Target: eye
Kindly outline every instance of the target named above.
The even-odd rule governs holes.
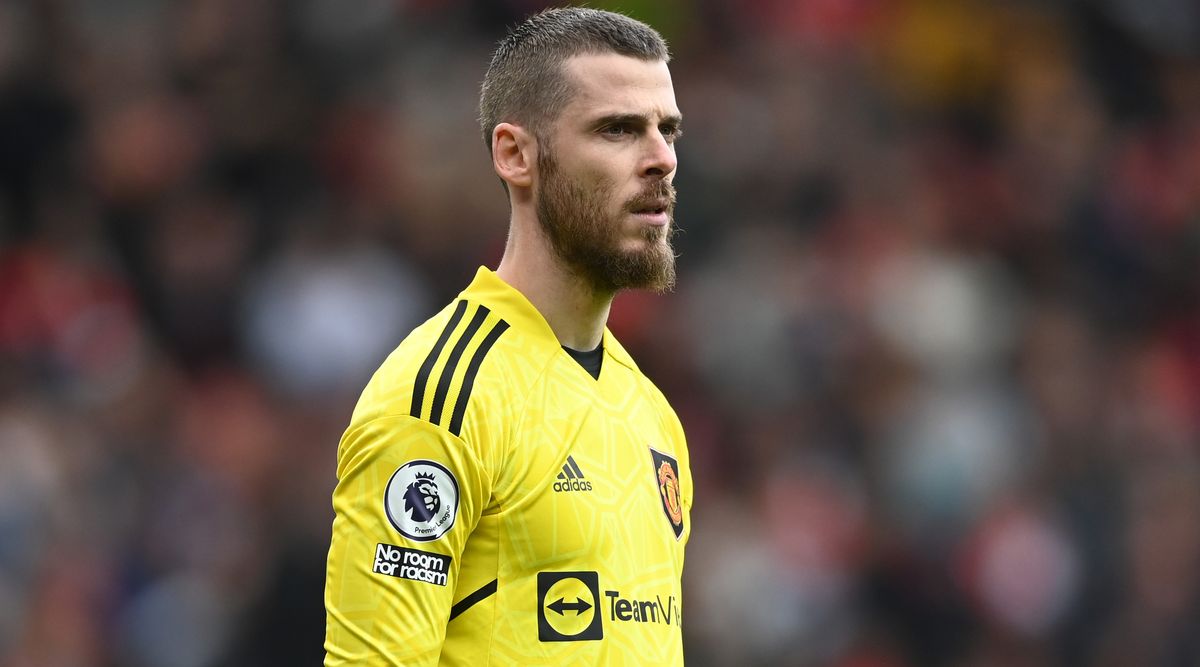
[[[601,130],[601,134],[612,137],[620,137],[630,133],[629,128],[625,125],[618,124],[614,125],[610,125],[605,127]]]
[[[659,130],[662,134],[668,143],[673,143],[679,139],[683,134],[682,129],[674,125],[666,125],[660,126]]]

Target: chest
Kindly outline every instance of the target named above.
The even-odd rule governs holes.
[[[508,494],[505,529],[515,566],[532,569],[584,567],[595,570],[598,563],[625,570],[681,567],[688,517],[682,501],[685,472],[680,466],[683,444],[669,420],[637,384],[584,387],[572,383],[550,381],[539,387],[517,433],[518,441],[507,469],[502,491]]]

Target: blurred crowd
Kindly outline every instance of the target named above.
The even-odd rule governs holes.
[[[632,0],[592,5],[621,9],[658,27],[673,45],[673,78],[688,134],[679,146],[679,289],[664,298],[630,292],[617,299],[610,325],[677,408],[688,435],[697,490],[685,581],[685,649],[689,664],[860,667],[1184,666],[1200,664],[1200,7],[1189,0]],[[322,595],[337,442],[365,378],[398,341],[501,255],[507,206],[476,127],[477,92],[492,46],[508,27],[545,3],[534,0],[10,0],[0,3],[0,667],[224,667],[319,664],[324,630]]]

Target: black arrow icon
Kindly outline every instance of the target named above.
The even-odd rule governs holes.
[[[576,603],[566,603],[562,597],[546,606],[560,615],[564,615],[564,610],[571,610],[576,612],[577,616],[588,610],[593,606],[582,599],[577,597]]]

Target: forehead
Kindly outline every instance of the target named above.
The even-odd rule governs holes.
[[[572,56],[564,64],[564,72],[572,88],[572,96],[561,116],[568,118],[581,115],[596,116],[617,113],[635,113],[659,118],[679,115],[668,65],[660,60],[649,61],[617,54],[608,53]]]

